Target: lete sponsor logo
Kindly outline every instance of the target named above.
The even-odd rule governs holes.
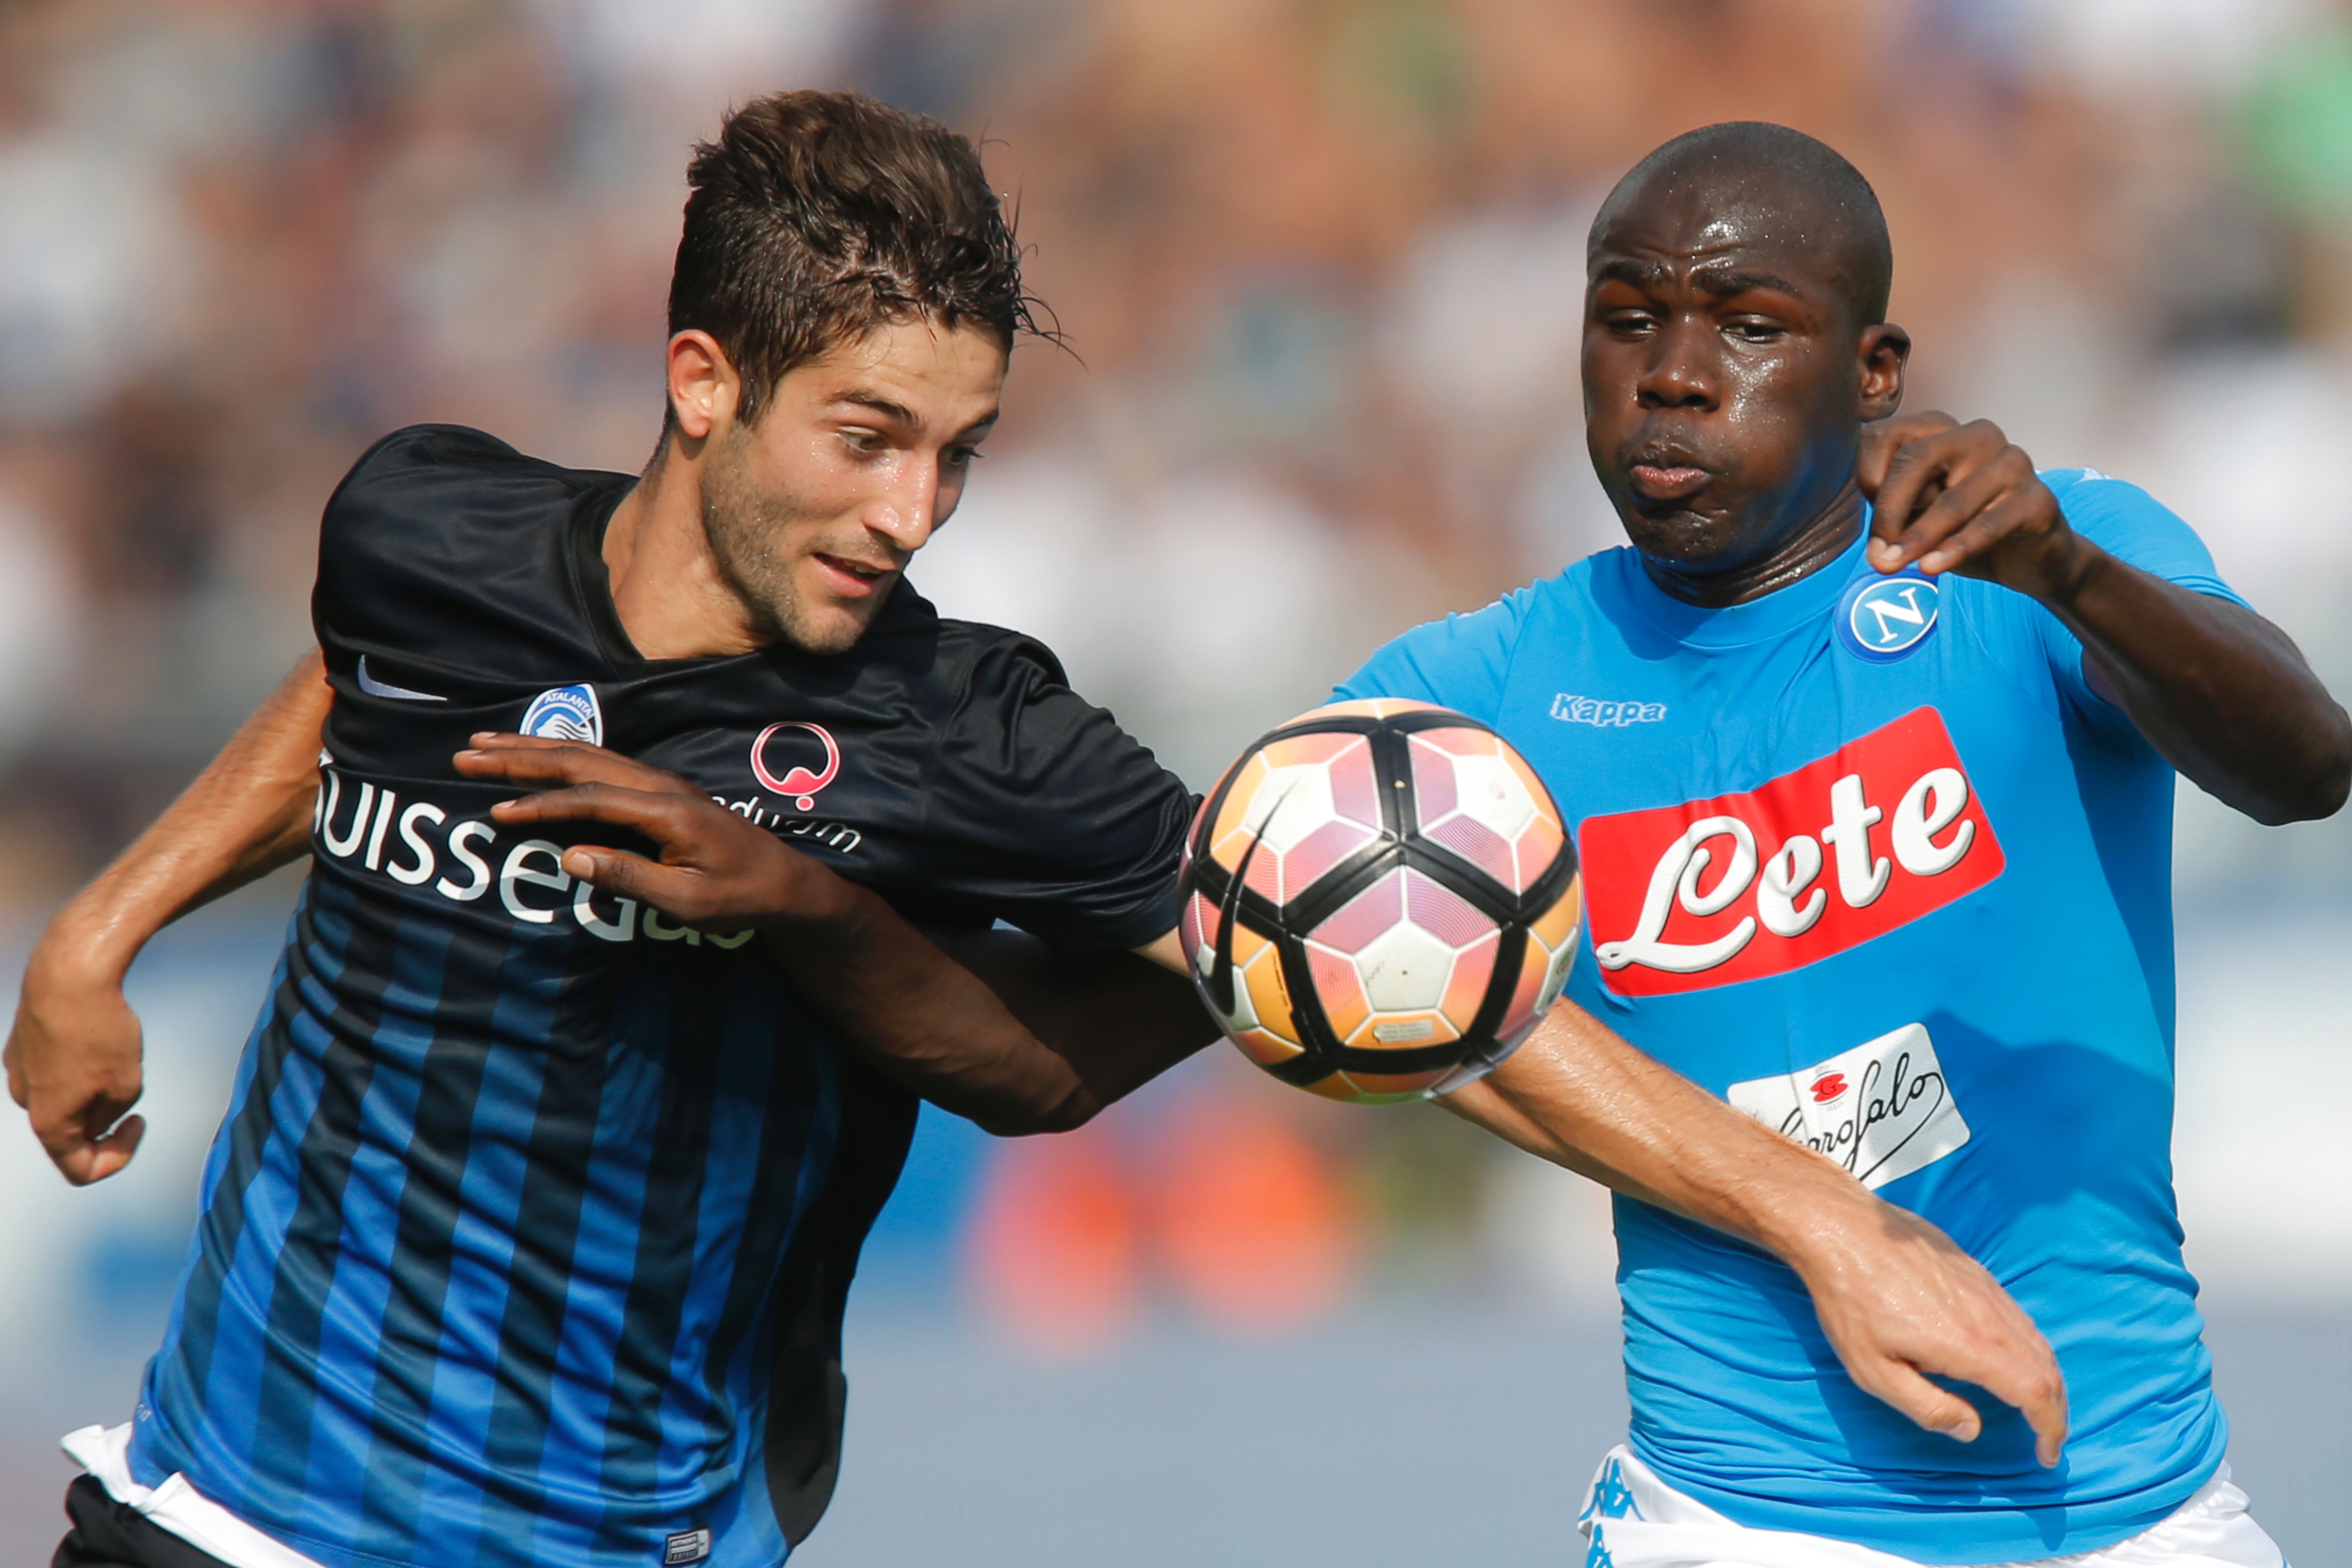
[[[1725,1096],[1731,1105],[1774,1130],[1833,1159],[1873,1189],[1944,1158],[1968,1142],[1971,1133],[1953,1100],[1927,1030],[1916,1022],[1801,1071],[1732,1084]]]
[[[1579,837],[1595,957],[1607,987],[1626,996],[1685,992],[1781,973],[1876,939],[1987,884],[2004,868],[2004,855],[1938,713],[1925,706],[1751,792],[1587,820]]]

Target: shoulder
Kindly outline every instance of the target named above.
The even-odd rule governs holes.
[[[625,476],[572,469],[529,458],[484,432],[456,426],[418,426],[396,431],[364,452],[331,497],[320,521],[313,625],[332,662],[342,647],[399,648],[405,658],[460,664],[513,663],[536,670],[541,661],[522,657],[527,646],[543,647],[551,668],[596,668],[597,640],[582,616],[574,537],[591,502],[614,500],[631,482]]]
[[[2207,544],[2189,523],[2143,488],[2091,468],[2042,469],[2040,477],[2057,500],[2069,526],[2112,555],[2153,574],[2197,591],[2235,600],[2240,597],[2221,579]]]
[[[1336,692],[1342,699],[1397,697],[1434,702],[1481,717],[1494,707],[1522,640],[1590,597],[1594,572],[1608,570],[1612,551],[1579,562],[1553,577],[1517,588],[1475,610],[1454,613],[1409,629],[1381,647]]]
[[[331,495],[325,513],[328,528],[398,519],[420,527],[479,521],[491,515],[520,521],[529,516],[532,500],[559,504],[585,493],[625,488],[627,476],[570,468],[526,456],[486,432],[457,425],[424,425],[397,429],[364,452]]]

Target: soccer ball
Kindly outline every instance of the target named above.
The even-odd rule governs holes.
[[[1581,905],[1574,849],[1559,811],[1532,769],[1489,728],[1458,712],[1419,702],[1381,699],[1320,707],[1262,737],[1225,773],[1197,812],[1184,847],[1182,937],[1198,989],[1237,1047],[1278,1079],[1356,1104],[1424,1099],[1467,1083],[1503,1060],[1557,998],[1573,954]]]

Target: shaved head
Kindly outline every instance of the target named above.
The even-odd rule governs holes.
[[[1598,256],[1619,223],[1667,203],[1699,208],[1748,232],[1768,226],[1786,243],[1817,258],[1856,328],[1885,321],[1893,275],[1891,247],[1882,210],[1871,185],[1850,163],[1822,142],[1790,128],[1760,121],[1732,121],[1704,127],[1671,140],[1643,159],[1614,187],[1594,220],[1588,255]]]

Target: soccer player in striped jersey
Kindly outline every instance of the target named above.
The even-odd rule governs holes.
[[[954,504],[1025,317],[1015,248],[968,142],[851,96],[791,94],[746,106],[698,156],[672,293],[665,437],[643,477],[563,470],[452,426],[402,431],[365,455],[326,508],[313,615],[323,662],[306,664],[158,825],[53,921],[30,963],[8,1058],[11,1088],[62,1170],[82,1183],[119,1171],[138,1140],[138,1035],[120,983],[139,945],[176,914],[307,851],[314,862],[205,1176],[192,1257],[131,1422],[78,1433],[63,1565],[775,1564],[809,1531],[831,1491],[841,1433],[840,1320],[858,1247],[902,1161],[920,1095],[1005,1132],[1070,1127],[1210,1037],[1183,984],[1124,950],[1170,957],[1187,792],[1018,634],[941,619],[899,577]],[[1938,1398],[1920,1370],[1969,1377],[2063,1426],[2049,1350],[1990,1279],[1939,1236],[1562,1008],[1494,1080],[1454,1095],[1455,1107],[1524,1146],[1767,1247],[1796,1266],[1847,1364],[1914,1415]]]

